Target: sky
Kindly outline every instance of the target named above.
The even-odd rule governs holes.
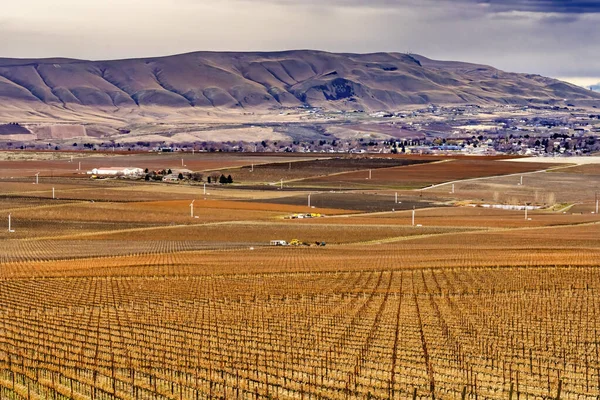
[[[466,61],[491,65],[507,71],[533,73],[563,79],[586,86],[600,81],[600,1],[578,0],[333,0],[20,0],[3,3],[0,18],[0,57],[19,58],[65,57],[95,60],[158,56],[203,50],[226,51],[262,51],[300,49],[315,49],[336,52],[412,52],[436,59]]]

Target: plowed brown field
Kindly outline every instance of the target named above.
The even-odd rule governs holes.
[[[348,187],[369,188],[387,187],[408,188],[420,188],[435,184],[463,179],[468,179],[528,172],[550,168],[552,164],[520,163],[514,163],[500,160],[470,159],[453,159],[425,164],[371,170],[371,180],[367,171],[352,172],[300,181],[303,185],[314,186]]]

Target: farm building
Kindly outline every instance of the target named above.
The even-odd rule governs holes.
[[[138,176],[143,174],[144,170],[140,168],[130,167],[102,167],[100,168],[95,168],[90,171],[86,171],[88,175],[106,176]]]
[[[179,181],[178,174],[168,174],[162,178],[162,181],[167,182],[177,182]]]

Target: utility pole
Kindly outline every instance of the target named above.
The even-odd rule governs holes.
[[[395,196],[395,204],[399,203],[398,202],[398,194],[396,191]]]
[[[520,184],[522,187],[523,183],[523,177],[521,174],[520,179]]]
[[[81,162],[79,161],[78,165],[79,165],[77,170],[79,170],[77,171],[81,170]]]
[[[55,199],[55,189],[53,186],[52,191],[52,199]]]
[[[194,218],[194,209],[193,207],[195,199],[194,201],[193,199],[190,205],[190,209],[191,217]]]
[[[372,171],[373,170],[369,169],[369,178],[367,179],[371,180],[372,176]]]
[[[254,170],[254,164],[251,164],[251,168],[250,172],[253,172]]]
[[[283,187],[283,179],[281,179],[280,184],[280,188],[282,191]]]
[[[525,220],[529,219],[528,218],[528,207],[529,206],[525,205]]]
[[[35,174],[36,180],[35,184],[39,184],[39,175],[40,173],[39,172]]]
[[[182,168],[184,165],[184,160],[182,157],[181,162]]]
[[[308,194],[308,206],[310,209],[311,205],[311,194]]]
[[[203,186],[203,194],[206,195],[206,183],[204,183]]]
[[[451,193],[454,194],[455,192],[455,184],[452,184],[452,189]]]
[[[413,206],[412,215],[412,226],[416,225],[415,224],[415,206]]]

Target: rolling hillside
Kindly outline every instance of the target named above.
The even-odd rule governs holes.
[[[25,115],[49,118],[67,115],[87,115],[91,118],[107,118],[114,114],[120,118],[160,109],[163,116],[172,112],[194,112],[200,110],[270,112],[289,107],[308,106],[339,110],[396,110],[408,105],[473,103],[478,104],[562,104],[566,101],[577,105],[600,104],[600,94],[570,84],[536,75],[507,73],[488,66],[457,62],[435,61],[421,56],[396,53],[354,54],[338,54],[316,51],[288,51],[267,53],[231,53],[199,52],[165,57],[109,61],[87,61],[67,59],[0,59],[0,116],[17,120]]]

